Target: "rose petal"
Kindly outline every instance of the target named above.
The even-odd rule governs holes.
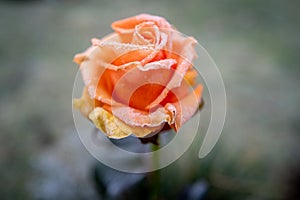
[[[130,104],[130,100],[135,103],[131,105],[137,108],[144,109],[143,105],[147,106],[147,102],[151,103],[162,91],[165,88],[157,87],[151,87],[151,91],[146,88],[145,88],[144,92],[140,90],[142,97],[139,95],[134,100],[131,96],[135,91],[135,90],[144,85],[151,83],[162,86],[167,85],[173,73],[170,69],[176,62],[173,58],[150,63],[149,63],[142,67],[141,64],[136,63],[136,66],[133,65],[132,67],[125,70],[117,71],[106,69],[104,70],[99,78],[96,89],[94,97],[106,104],[111,104],[112,101],[117,100],[126,104]],[[93,89],[95,87],[89,87]]]
[[[190,85],[194,85],[196,81],[196,77],[198,76],[198,72],[194,69],[189,69],[186,73],[184,77],[184,78]]]
[[[182,99],[176,102],[172,103],[168,103],[163,107],[158,108],[154,111],[144,112],[138,109],[135,109],[129,106],[124,105],[120,104],[117,104],[112,107],[112,112],[114,116],[115,116],[126,124],[131,126],[140,127],[156,127],[161,126],[166,122],[171,125],[177,132],[183,124],[192,117],[197,110],[200,102],[203,88],[202,85],[198,85],[195,90]]]
[[[160,33],[159,29],[155,24],[154,22],[145,22],[135,26],[135,29],[133,35],[132,44],[145,45],[152,45],[154,46],[159,44],[160,38]]]
[[[195,57],[194,46],[196,42],[192,37],[185,38],[177,34],[175,35],[174,36],[174,43],[172,51],[169,51],[173,54],[172,58],[174,58],[177,60],[178,64],[174,74],[172,78],[162,93],[157,97],[155,101],[152,102],[147,108],[147,109],[151,109],[157,105],[167,96],[168,92],[174,88],[178,87],[180,86],[185,74],[191,65],[194,58]],[[180,45],[181,49],[177,46]]]
[[[84,116],[89,118],[93,122],[96,127],[106,134],[109,138],[123,138],[133,134],[138,137],[143,137],[152,133],[155,133],[163,127],[163,123],[157,126],[149,127],[145,126],[143,127],[135,126],[131,126],[123,122],[111,114],[112,112],[111,107],[106,104],[100,106],[103,107],[97,107],[97,103],[90,98],[86,86],[83,91],[82,97],[78,99],[74,99],[73,102],[74,107],[79,110]]]
[[[106,64],[108,68],[109,66],[111,69],[110,65],[115,65],[120,67],[115,67],[113,68],[121,69],[123,64],[127,64],[131,62],[140,61],[143,65],[149,62],[155,58],[157,54],[161,51],[166,44],[168,38],[166,34],[162,33],[159,35],[158,44],[139,45],[131,43],[125,43],[122,41],[117,41],[115,40],[120,40],[121,36],[115,36],[114,40],[110,39],[111,40],[104,40],[92,39],[93,46],[94,45],[98,46],[101,48],[105,47],[111,49],[106,49],[105,55],[106,53],[110,53],[109,58],[111,59],[102,61],[100,60],[99,64],[103,65]]]
[[[181,126],[185,123],[194,115],[197,110],[201,100],[202,93],[203,87],[202,85],[198,85],[194,91],[190,93],[184,98],[175,103],[169,103],[165,106],[167,110],[171,113],[172,113],[172,118],[176,119],[175,120],[175,122],[172,127],[177,131],[179,130]]]
[[[125,34],[120,35],[116,34],[111,34],[101,40],[96,39],[92,39],[93,46],[88,49],[84,52],[75,56],[74,59],[75,62],[81,64],[80,68],[82,73],[83,79],[88,88],[89,93],[92,98],[95,98],[108,104],[111,99],[111,92],[113,91],[114,85],[117,81],[124,73],[118,70],[126,70],[142,64],[143,65],[155,58],[166,43],[168,37],[164,34],[159,36],[163,37],[156,41],[160,43],[153,48],[153,46],[145,46],[123,43],[123,40],[128,40],[129,36]],[[156,25],[152,23],[145,23],[146,27],[155,29],[157,33]],[[164,54],[159,53],[159,56],[161,60]]]
[[[106,103],[110,103],[112,91],[113,91],[114,85],[118,80],[126,71],[120,71],[120,69],[126,70],[127,69],[133,68],[140,64],[140,62],[134,62],[125,64],[119,67],[114,65],[110,64],[115,58],[115,53],[113,48],[106,46],[99,47],[97,46],[92,46],[84,52],[80,54],[78,54],[74,57],[74,61],[81,64],[80,68],[84,82],[87,87],[91,98],[96,98]],[[99,84],[102,87],[98,87]]]
[[[93,101],[90,97],[88,93],[88,91],[86,87],[85,87],[82,94],[82,97],[77,99],[73,99],[73,104],[74,108],[78,109],[82,114],[83,115],[86,117],[88,116],[90,112],[94,109],[93,102]]]
[[[146,64],[144,67],[138,66],[129,70],[119,79],[114,88],[112,96],[115,100],[122,103],[145,111],[147,106],[153,102],[160,94],[168,83],[173,75],[174,70],[170,70],[176,61],[172,59],[163,60]]]
[[[171,69],[172,66],[178,62],[174,59],[161,59],[163,60],[156,61],[149,63],[148,63],[145,65],[144,66],[138,65],[137,68],[142,71],[146,71],[158,69],[169,69],[167,70]]]
[[[171,119],[164,107],[161,107],[157,109],[153,112],[144,112],[138,109],[135,109],[131,107],[125,105],[119,104],[120,105],[115,105],[112,107],[112,111],[113,115],[117,117],[121,120],[127,124],[132,126],[147,127],[156,127],[161,125],[165,123],[166,122],[170,123]]]
[[[132,134],[136,135],[138,137],[143,137],[152,133],[154,133],[162,128],[162,126],[152,127],[141,127],[131,126],[121,121],[116,117],[109,112],[99,107],[96,107],[89,115],[89,117],[98,129],[105,133],[108,137],[113,138],[117,138],[117,139],[126,137]]]
[[[154,16],[146,14],[141,14],[136,16],[120,20],[113,23],[112,23],[111,27],[117,32],[122,33],[127,32],[135,28],[135,26],[144,22],[148,22],[151,21],[155,23],[159,28],[163,28],[167,29],[171,28],[171,25],[163,18],[158,16]]]
[[[110,56],[109,62],[106,60],[101,61],[103,62],[99,62],[99,64],[104,65],[104,63],[106,68],[112,68],[111,65],[117,70],[124,68],[123,65],[125,65],[129,63],[137,61],[141,61],[147,57],[149,55],[155,50],[153,46],[152,45],[148,46],[144,45],[145,46],[126,43],[118,42],[114,40],[103,41],[94,38],[92,41],[93,45],[103,48],[109,49]]]

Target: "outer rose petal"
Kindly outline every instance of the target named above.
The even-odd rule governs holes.
[[[197,71],[193,69],[189,69],[185,75],[184,78],[190,85],[194,85],[196,80],[197,75],[198,77],[198,73]]]
[[[123,138],[128,136],[132,133],[127,129],[123,127],[122,130],[115,122],[115,117],[110,113],[104,110],[103,108],[97,107],[89,114],[89,119],[91,119],[95,126],[103,132],[109,137],[114,138]],[[126,126],[123,122],[122,125]]]
[[[175,122],[173,126],[173,127],[177,132],[180,128],[180,127],[192,117],[198,109],[198,107],[201,101],[201,99],[203,87],[202,85],[198,85],[194,91],[184,98],[173,104],[168,104],[164,107],[168,110],[172,113],[173,113],[173,117],[175,117]]]
[[[166,121],[170,124],[174,123],[173,122],[172,119],[167,110],[163,107],[157,109],[153,112],[149,112],[149,113],[141,111],[142,110],[135,109],[131,107],[123,105],[118,105],[120,106],[116,106],[112,107],[113,116],[114,115],[127,124],[131,126],[148,127],[157,127],[163,125]]]
[[[90,97],[88,93],[87,88],[85,87],[82,94],[82,97],[78,99],[74,99],[73,101],[73,105],[76,109],[80,110],[80,111],[85,117],[89,117],[88,116],[93,109],[94,109],[94,105],[93,101]]]
[[[161,125],[156,127],[143,127],[131,126],[124,122],[120,120],[109,112],[103,109],[104,108],[96,107],[89,115],[89,117],[95,125],[98,128],[105,133],[108,137],[113,138],[117,138],[117,139],[126,137],[132,134],[136,135],[138,137],[143,137],[152,133],[154,133],[162,128],[162,126]]]
[[[181,126],[193,116],[197,110],[201,100],[202,90],[203,89],[202,85],[198,85],[194,91],[189,93],[183,98],[173,103],[168,103],[163,107],[161,107],[152,112],[146,113],[148,112],[143,112],[137,109],[120,104],[112,107],[112,111],[113,115],[127,124],[127,125],[139,127],[156,127],[165,123],[167,123],[173,127],[177,132]],[[180,90],[173,90],[173,91],[177,97],[182,94],[176,94]]]
[[[74,99],[73,104],[75,108],[79,110],[84,116],[89,118],[94,124],[98,128],[105,133],[108,137],[113,138],[123,138],[133,134],[138,137],[143,137],[152,133],[154,133],[161,129],[163,125],[163,123],[156,125],[158,126],[149,127],[145,126],[143,127],[135,126],[131,126],[127,124],[120,120],[116,117],[106,110],[100,107],[95,107],[95,102],[90,98],[86,87],[83,91],[82,97],[78,99]],[[106,109],[111,110],[111,107]],[[108,106],[103,106],[106,107]]]
[[[95,126],[105,133],[109,138],[123,138],[133,134],[138,137],[144,137],[150,134],[158,131],[167,123],[173,127],[177,132],[188,119],[190,119],[197,109],[201,98],[202,87],[200,84],[194,91],[178,102],[166,104],[165,108],[158,108],[155,112],[146,113],[136,109],[120,104],[116,105],[117,107],[112,108],[113,114],[100,107],[93,108],[94,104],[93,100],[89,96],[85,88],[81,99],[74,99],[74,106],[81,111],[84,116],[88,116],[91,121],[95,124]]]

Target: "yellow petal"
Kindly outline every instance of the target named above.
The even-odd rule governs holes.
[[[82,97],[78,99],[73,99],[73,104],[74,108],[78,109],[85,117],[89,117],[88,116],[93,109],[94,105],[93,101],[90,97],[88,93],[87,87],[85,87],[83,91]]]
[[[158,131],[162,128],[163,125],[155,127],[144,127],[130,126],[126,124],[104,109],[100,107],[96,107],[89,115],[89,117],[98,129],[99,129],[103,132],[109,137],[118,139],[126,137],[132,134],[138,137],[143,137],[152,133],[154,133]]]

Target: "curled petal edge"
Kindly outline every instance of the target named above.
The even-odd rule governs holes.
[[[152,21],[153,22],[160,28],[170,29],[171,27],[167,20],[162,17],[149,15],[150,14],[141,14],[139,15],[116,21],[111,25],[112,29],[116,31],[116,32],[123,33],[128,31],[132,29],[134,29],[135,26],[141,23],[146,22]]]
[[[89,115],[89,119],[94,123],[96,127],[106,134],[109,138],[113,138],[118,139],[126,137],[132,134],[133,134],[138,137],[144,137],[151,134],[156,132],[162,129],[163,124],[156,127],[145,127],[131,126],[127,124],[120,120],[112,114],[104,109],[100,107],[96,107]]]

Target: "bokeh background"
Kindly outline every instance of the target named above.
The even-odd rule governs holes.
[[[300,116],[299,112],[300,82],[299,54],[300,50],[300,26],[299,1],[265,0],[226,0],[222,1],[188,0],[158,0],[106,1],[78,0],[10,1],[0,1],[0,167],[0,199],[101,199],[101,191],[95,180],[95,166],[97,162],[85,149],[78,138],[73,121],[71,100],[73,83],[78,67],[72,61],[72,56],[89,46],[91,37],[101,37],[111,32],[110,25],[112,21],[142,13],[146,13],[164,16],[181,31],[188,35],[193,35],[209,52],[221,71],[226,87],[228,102],[226,123],[221,137],[214,150],[203,160],[196,159],[198,151],[200,139],[194,141],[193,147],[177,161],[170,166],[160,171],[162,181],[161,186],[161,199],[277,199],[299,199],[300,179]],[[121,199],[131,194],[131,188],[116,183],[113,198]]]

